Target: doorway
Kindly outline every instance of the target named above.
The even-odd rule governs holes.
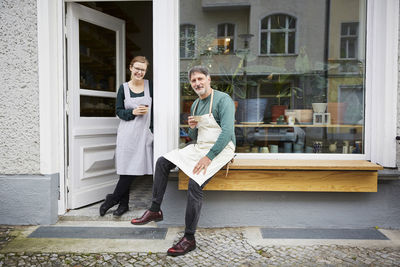
[[[66,41],[67,67],[67,140],[68,144],[67,161],[67,209],[74,209],[94,203],[104,199],[105,195],[112,192],[118,179],[115,169],[115,156],[116,136],[119,120],[115,114],[115,102],[118,89],[121,83],[129,80],[130,74],[128,65],[133,57],[139,55],[143,55],[153,62],[152,1],[114,1],[112,2],[83,2],[66,4],[67,37]],[[153,79],[151,64],[145,78],[151,80]]]

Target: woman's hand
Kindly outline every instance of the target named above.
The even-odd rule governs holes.
[[[148,111],[148,107],[144,106],[138,106],[138,107],[132,110],[132,114],[135,115],[145,115]]]

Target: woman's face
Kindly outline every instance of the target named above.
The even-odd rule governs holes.
[[[144,77],[147,70],[147,64],[145,63],[136,62],[130,67],[131,75],[131,79],[134,80],[142,80]]]

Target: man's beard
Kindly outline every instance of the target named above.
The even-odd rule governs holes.
[[[195,90],[196,94],[199,96],[201,96],[205,94],[206,92],[206,88],[204,87],[199,90]]]

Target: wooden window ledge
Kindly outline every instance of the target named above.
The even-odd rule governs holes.
[[[295,191],[318,192],[377,192],[377,186],[378,170],[383,170],[382,166],[363,160],[277,160],[255,159],[236,159],[229,167],[228,175],[226,177],[226,168],[224,168],[217,173],[205,187],[204,190],[225,191]],[[178,186],[180,190],[187,190],[188,178],[182,171],[179,171],[179,184]]]

